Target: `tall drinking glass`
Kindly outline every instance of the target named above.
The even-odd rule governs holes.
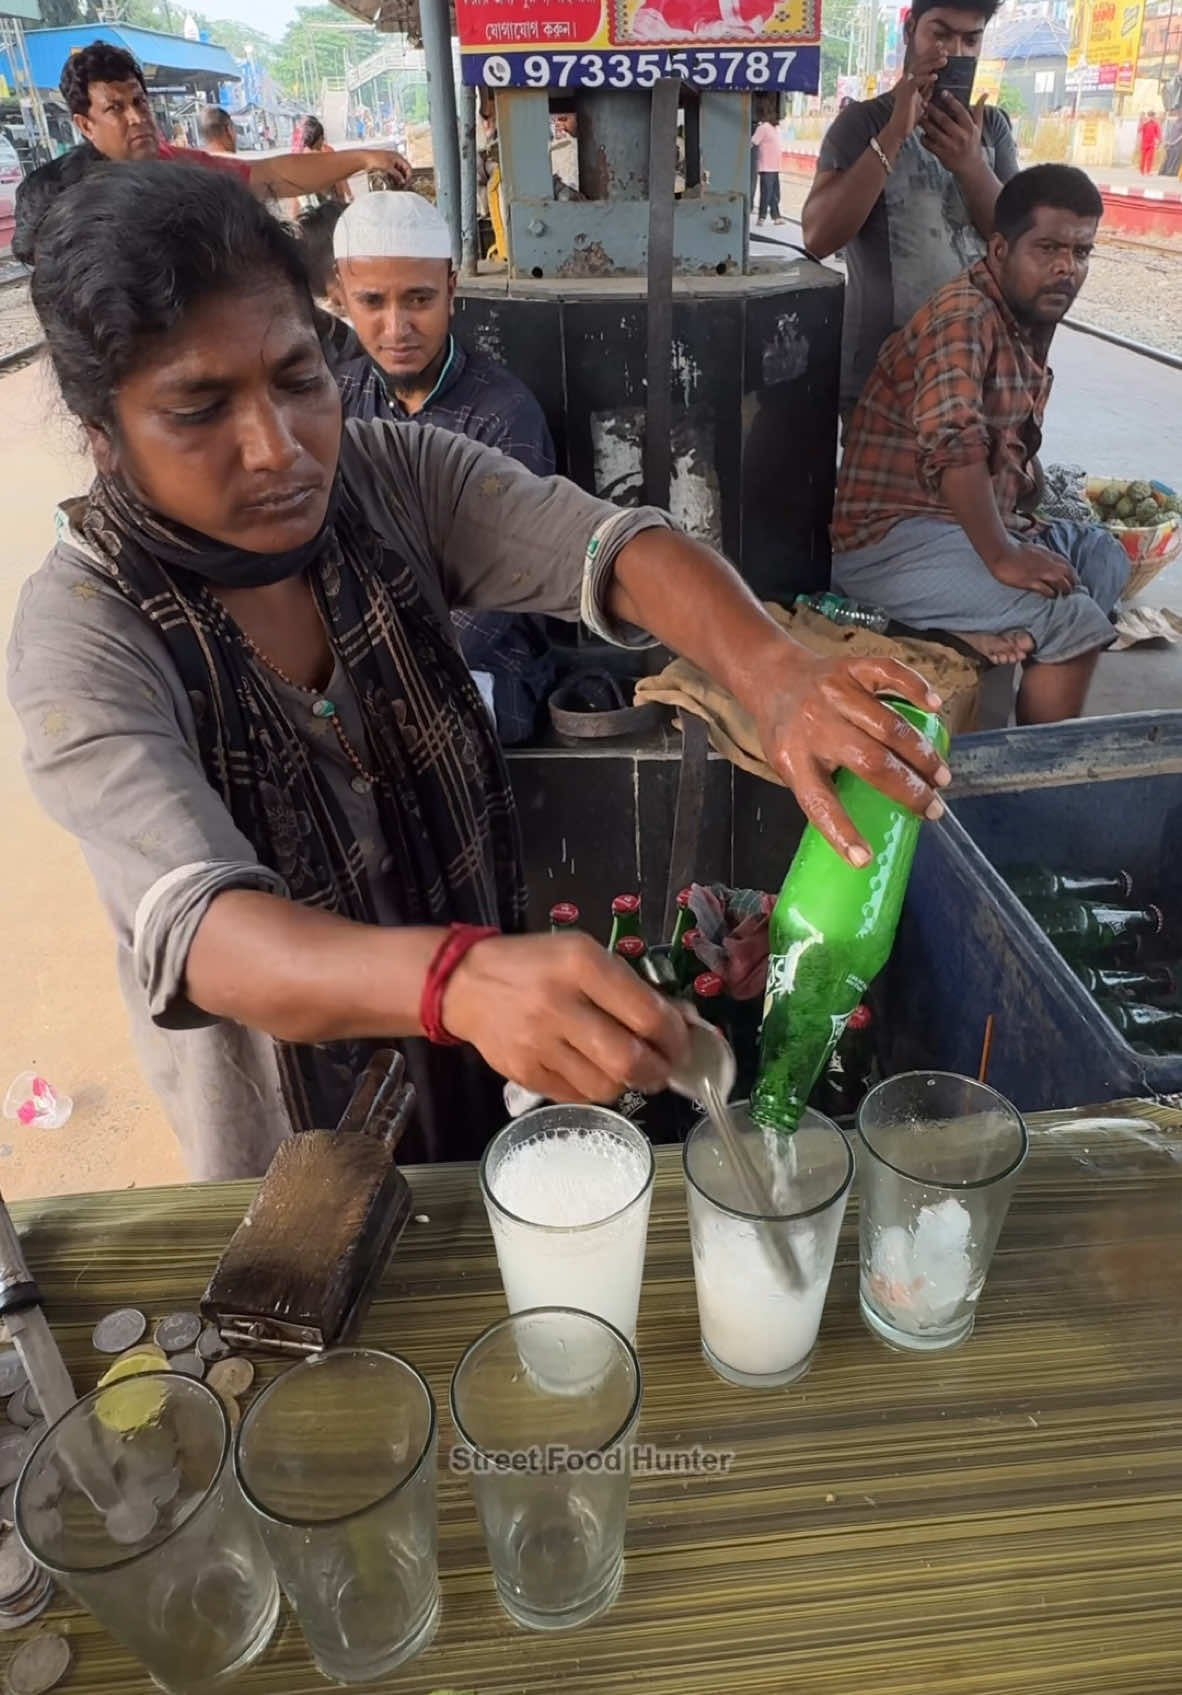
[[[634,1350],[622,1333],[587,1312],[545,1307],[508,1316],[486,1331],[464,1352],[451,1381],[451,1411],[461,1444],[452,1454],[452,1469],[469,1474],[501,1604],[518,1623],[536,1629],[563,1629],[583,1624],[612,1605],[622,1578],[625,1525],[631,1473],[631,1441],[641,1402],[641,1370]],[[541,1377],[531,1364],[539,1354],[551,1361],[551,1370]],[[555,1362],[565,1361],[566,1382]]]
[[[646,1137],[621,1115],[603,1107],[551,1105],[526,1114],[499,1132],[484,1152],[479,1175],[510,1313],[545,1305],[571,1306],[602,1317],[632,1340],[635,1336],[654,1171],[653,1151]]]
[[[235,1445],[236,1474],[317,1664],[325,1676],[345,1683],[377,1680],[429,1645],[438,1621],[435,1405],[426,1382],[406,1361],[377,1351],[344,1348],[307,1360],[283,1374],[257,1399],[240,1426]]]
[[[230,1425],[222,1402],[202,1383],[180,1374],[154,1373],[112,1384],[83,1398],[47,1431],[25,1466],[16,1492],[15,1515],[18,1532],[30,1554],[49,1570],[142,1662],[155,1682],[172,1695],[202,1695],[231,1680],[266,1648],[279,1614],[279,1592],[274,1571],[232,1475]]]
[[[889,1078],[868,1093],[858,1113],[858,1131],[867,1156],[860,1164],[860,1305],[867,1326],[888,1343],[903,1349],[931,1351],[954,1347],[971,1335],[976,1307],[1028,1146],[1027,1130],[1019,1112],[992,1088],[956,1074],[916,1072]]]
[[[775,1387],[794,1381],[807,1371],[814,1350],[854,1168],[853,1156],[842,1132],[822,1115],[806,1110],[795,1133],[783,1134],[756,1124],[743,1101],[728,1107],[732,1130],[770,1204],[766,1210],[752,1211],[748,1189],[710,1119],[699,1120],[684,1143],[683,1158],[703,1353],[714,1370],[727,1381],[747,1387]]]

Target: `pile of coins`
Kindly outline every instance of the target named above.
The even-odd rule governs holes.
[[[0,1396],[4,1402],[4,1422],[0,1423],[0,1524],[13,1525],[16,1483],[25,1461],[47,1428],[17,1349],[11,1348],[0,1353]]]
[[[0,1534],[0,1630],[10,1630],[26,1624],[40,1615],[49,1604],[53,1588],[50,1574],[37,1565],[21,1544],[14,1530],[5,1528]]]
[[[151,1342],[145,1341],[149,1323],[142,1312],[128,1307],[107,1315],[94,1329],[91,1341],[98,1351],[119,1356],[100,1380],[101,1386],[147,1372],[169,1370],[206,1382],[222,1401],[234,1429],[241,1420],[241,1399],[254,1384],[254,1369],[249,1360],[231,1354],[215,1325],[203,1325],[197,1313],[182,1311],[163,1316],[155,1325]]]

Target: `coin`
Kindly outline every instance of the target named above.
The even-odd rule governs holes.
[[[166,1370],[168,1366],[168,1355],[153,1342],[142,1341],[118,1356],[114,1363],[117,1365],[128,1359],[138,1359],[149,1363],[146,1369],[159,1370]]]
[[[25,1431],[15,1430],[0,1437],[0,1487],[15,1482],[19,1476],[28,1452]]]
[[[149,1535],[156,1525],[159,1515],[154,1503],[141,1497],[123,1499],[115,1503],[106,1513],[105,1522],[108,1535],[117,1543],[130,1546],[139,1542]]]
[[[216,1326],[211,1325],[204,1328],[196,1344],[196,1351],[204,1361],[211,1362],[225,1357],[229,1352],[229,1347],[222,1338]]]
[[[69,1668],[71,1660],[71,1649],[65,1637],[55,1632],[46,1632],[23,1644],[14,1655],[7,1669],[6,1678],[9,1695],[45,1695],[59,1684]]]
[[[158,1322],[154,1331],[154,1341],[170,1355],[191,1350],[201,1332],[201,1320],[195,1313],[178,1312],[169,1315]]]
[[[38,1568],[26,1552],[13,1531],[6,1531],[0,1539],[0,1606],[19,1596],[27,1584],[37,1575]]]
[[[204,1378],[206,1371],[205,1361],[195,1352],[186,1352],[173,1355],[169,1363],[171,1371],[200,1380]]]
[[[92,1345],[100,1352],[112,1354],[122,1353],[143,1338],[147,1329],[147,1321],[143,1314],[136,1309],[126,1308],[110,1313],[97,1324],[92,1334]]]
[[[239,1355],[220,1360],[211,1365],[207,1377],[208,1385],[220,1394],[236,1398],[247,1392],[253,1384],[255,1373],[251,1362]]]
[[[17,1390],[23,1387],[27,1380],[23,1361],[15,1346],[0,1352],[0,1398],[8,1398],[15,1394]]]
[[[34,1421],[33,1415],[27,1406],[25,1394],[25,1387],[21,1387],[9,1400],[6,1407],[6,1416],[10,1424],[19,1429],[27,1429]]]

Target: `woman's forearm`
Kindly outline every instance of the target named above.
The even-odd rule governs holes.
[[[773,669],[809,664],[809,653],[777,624],[732,567],[713,550],[672,530],[654,527],[640,533],[622,548],[615,562],[611,610],[620,619],[640,626],[723,685],[747,710],[756,715]]]
[[[189,949],[185,991],[194,1005],[213,1015],[233,1020],[289,1042],[310,1043],[351,1038],[385,1038],[420,1034],[419,1006],[427,969],[446,932],[438,928],[387,929],[358,923],[255,890],[234,889],[213,899]]]

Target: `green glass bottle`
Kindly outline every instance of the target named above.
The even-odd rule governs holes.
[[[695,1008],[701,1017],[721,1029],[725,1029],[725,986],[723,978],[718,973],[703,971],[696,976],[692,985]]]
[[[615,943],[612,953],[631,967],[638,975],[642,975],[641,966],[646,956],[646,947],[642,937],[634,935],[624,935]]]
[[[669,956],[682,987],[688,987],[692,979],[691,961],[687,962],[684,944],[685,935],[693,929],[696,922],[690,903],[691,889],[680,890],[676,898],[677,910],[674,927],[669,946]]]
[[[696,943],[700,936],[700,931],[692,925],[683,932],[679,945],[670,953],[679,984],[683,991],[690,991],[694,978],[703,970],[703,963],[696,953]]]
[[[627,936],[641,937],[643,933],[641,925],[641,897],[637,894],[620,894],[613,899],[611,907],[612,922],[607,951],[615,953],[617,942]]]
[[[1156,907],[1135,909],[1070,900],[1030,901],[1027,909],[1055,946],[1071,964],[1108,960],[1135,949],[1140,937],[1159,934],[1162,927],[1162,912]]]
[[[1155,1052],[1176,1052],[1182,1049],[1182,1012],[1157,1006],[1097,998],[1097,1004],[1118,1032],[1130,1040],[1145,1043]]]
[[[1075,973],[1091,995],[1144,1003],[1170,999],[1177,993],[1177,985],[1173,974],[1166,966],[1147,966],[1140,969],[1094,968],[1080,964],[1075,967]]]
[[[833,848],[812,824],[807,826],[771,917],[769,961],[758,1072],[751,1102],[752,1115],[766,1127],[794,1131],[813,1088],[856,1005],[888,959],[897,928],[921,822],[918,816],[844,769],[836,777],[837,795],[874,856],[868,866],[857,869]],[[892,697],[887,704],[919,730],[942,755],[948,751],[948,733],[939,716]]]
[[[559,902],[551,907],[549,915],[549,925],[552,933],[560,933],[578,928],[580,916],[579,907],[571,902]]]
[[[861,1002],[851,1014],[844,1033],[830,1057],[808,1103],[831,1118],[851,1117],[856,1113],[861,1102],[878,1080],[874,1042],[873,1016],[869,1005]]]
[[[1050,900],[1063,897],[1086,901],[1123,903],[1133,892],[1133,879],[1127,871],[1121,870],[1111,874],[1087,874],[1071,872],[1056,872],[1039,865],[1007,865],[1000,874],[1020,900]]]

